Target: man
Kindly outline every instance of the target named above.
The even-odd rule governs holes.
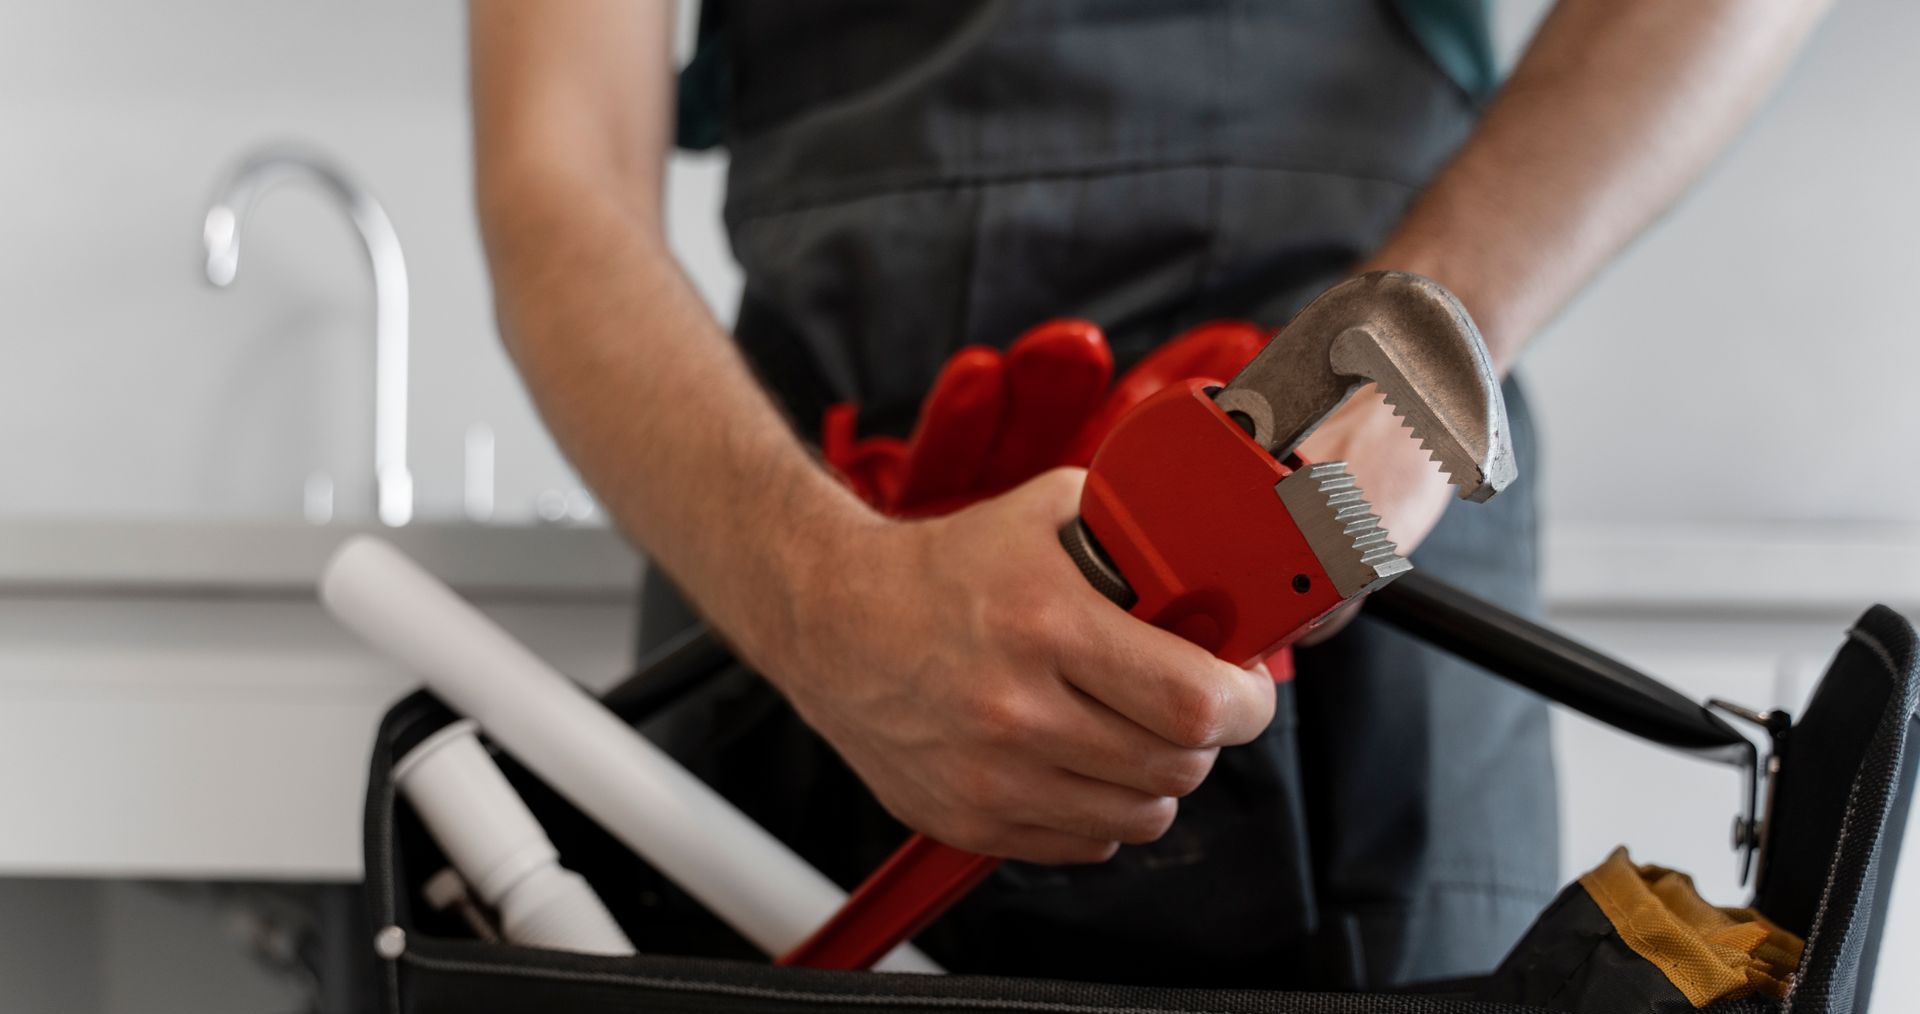
[[[1375,987],[1490,967],[1558,886],[1553,782],[1543,706],[1362,618],[1298,659],[1299,679],[1281,689],[1125,615],[1089,588],[1054,539],[1075,509],[1081,476],[1061,470],[948,518],[898,523],[871,513],[818,466],[802,443],[828,403],[858,401],[864,422],[903,429],[946,355],[970,341],[1003,344],[1044,318],[1084,315],[1106,327],[1123,366],[1186,325],[1226,316],[1278,324],[1326,284],[1373,267],[1417,271],[1449,285],[1475,316],[1503,375],[1535,332],[1705,167],[1777,78],[1823,5],[1805,0],[1562,0],[1492,101],[1484,6],[1469,0],[976,0],[940,2],[709,0],[703,61],[718,54],[731,168],[726,220],[747,284],[732,340],[708,313],[665,246],[660,180],[674,131],[670,3],[475,1],[471,29],[479,204],[505,339],[558,440],[652,564],[642,638],[657,644],[690,620],[662,573],[766,681],[736,677],[667,735],[689,762],[843,882],[853,881],[904,834],[886,815],[956,846],[1016,859],[922,941],[954,968],[1121,980]],[[1399,544],[1421,567],[1523,610],[1535,604],[1532,437],[1524,400],[1507,384],[1523,482],[1487,506],[1447,513],[1447,487],[1377,398],[1356,398],[1312,437],[1305,454],[1348,461]]]

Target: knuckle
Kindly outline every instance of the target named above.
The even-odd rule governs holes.
[[[1008,846],[1008,836],[1005,828],[999,824],[983,820],[970,820],[959,823],[951,836],[940,840],[963,850],[986,855],[1004,855]]]
[[[980,738],[989,744],[1001,747],[1018,745],[1037,729],[1038,718],[1026,703],[1010,694],[981,694],[974,699],[971,716],[979,732]]]
[[[1039,481],[1051,486],[1057,486],[1076,489],[1084,483],[1085,468],[1067,465],[1059,465],[1050,468],[1040,474]]]
[[[1047,604],[1039,584],[1030,573],[1022,573],[1004,577],[982,592],[987,596],[981,604],[982,614],[993,624],[1003,628],[1018,629],[1034,610],[1042,608]]]
[[[1162,795],[1175,798],[1184,798],[1197,790],[1211,772],[1217,753],[1211,750],[1189,750],[1181,752],[1166,762],[1156,774],[1154,790]]]
[[[955,798],[964,806],[981,814],[995,813],[1004,808],[1008,799],[1008,782],[996,771],[984,765],[968,764],[957,769],[952,777],[952,791]]]
[[[1085,865],[1105,862],[1117,852],[1121,842],[1098,837],[1073,837],[1057,843],[1049,844],[1044,857],[1036,860],[1051,865]]]
[[[1221,745],[1226,735],[1232,704],[1231,691],[1214,681],[1202,678],[1186,680],[1175,684],[1169,693],[1168,712],[1168,728],[1176,745],[1192,749],[1205,749]]]
[[[1067,627],[1059,604],[1050,597],[1036,595],[1019,597],[1009,604],[1015,613],[1006,622],[1023,643],[1032,646],[1052,645]]]
[[[925,828],[926,833],[941,843],[966,851],[990,855],[1003,855],[1007,840],[1006,828],[999,823],[979,816],[950,817],[945,820]]]
[[[1021,611],[1012,600],[1013,596],[1003,593],[989,598],[978,606],[978,615],[984,627],[999,636],[1017,635],[1023,618]]]
[[[1076,504],[1084,480],[1085,469],[1069,466],[1058,466],[1038,474],[1023,487],[1030,492],[1031,503],[1036,511],[1043,510],[1051,512],[1056,504]]]
[[[990,779],[978,768],[969,766],[952,773],[950,791],[959,804],[971,810],[981,810],[992,793]]]
[[[1178,801],[1167,797],[1160,797],[1137,808],[1136,812],[1129,815],[1126,825],[1118,837],[1120,841],[1130,844],[1144,844],[1159,840],[1170,828],[1178,812]]]
[[[1089,840],[1080,852],[1072,858],[1072,862],[1083,864],[1094,864],[1106,862],[1117,853],[1120,843],[1116,841],[1097,841]]]

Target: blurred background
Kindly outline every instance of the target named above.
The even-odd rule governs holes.
[[[347,910],[360,869],[359,806],[375,721],[411,681],[340,633],[311,601],[318,564],[348,529],[375,524],[375,291],[364,240],[337,195],[318,185],[277,186],[246,218],[242,261],[228,289],[207,283],[203,218],[239,160],[266,144],[318,153],[384,208],[403,251],[411,352],[405,442],[414,510],[396,539],[572,676],[602,686],[628,665],[636,559],[609,530],[545,434],[498,343],[471,204],[462,7],[446,0],[399,5],[176,3],[10,5],[0,16],[1,209],[0,600],[0,1011],[303,1010],[340,947],[364,947],[365,929]],[[1855,615],[1876,600],[1920,614],[1920,485],[1910,379],[1920,368],[1912,279],[1920,269],[1920,65],[1911,58],[1920,7],[1901,0],[1841,3],[1769,106],[1708,179],[1539,339],[1522,367],[1545,431],[1546,581],[1555,622],[1694,694],[1795,709]],[[1711,900],[1741,902],[1725,840],[1738,779],[1563,715],[1558,746],[1568,875],[1627,841],[1638,859],[1691,870]],[[669,177],[673,241],[724,320],[739,286],[719,225],[725,158],[679,156]],[[1920,950],[1920,857],[1908,856],[1885,954]],[[1501,49],[1512,56],[1546,3],[1498,0]],[[1892,960],[1881,971],[1881,1010],[1920,989],[1920,969]]]

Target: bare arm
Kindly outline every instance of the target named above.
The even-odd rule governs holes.
[[[798,539],[876,523],[876,519],[813,463],[665,247],[662,210],[663,168],[671,139],[671,3],[625,4],[475,3],[471,17],[477,192],[503,336],[551,430],[623,528],[662,568],[684,581],[700,609],[731,633],[760,628],[780,613],[806,554]]]
[[[1435,276],[1459,294],[1481,325],[1502,372],[1510,368],[1526,343],[1614,256],[1673,203],[1723,150],[1779,79],[1831,0],[1559,0],[1472,136],[1372,260]]]
[[[668,2],[474,0],[471,23],[478,199],[503,335],[551,430],[621,526],[838,750],[898,818],[959,847],[1041,861],[1092,861],[1165,832],[1177,804],[1208,772],[1221,745],[1252,740],[1272,718],[1273,686],[1118,610],[1087,586],[1053,536],[1077,508],[1080,475],[1060,471],[946,519],[895,523],[872,514],[812,462],[688,283],[663,240],[661,193],[672,87]]]
[[[1480,325],[1501,373],[1511,369],[1527,342],[1619,251],[1671,205],[1730,141],[1775,84],[1825,8],[1828,0],[1559,0],[1472,135],[1363,269],[1398,268],[1432,276],[1456,292]],[[1406,549],[1428,534],[1448,503],[1444,481],[1377,399],[1356,399],[1304,448],[1310,458],[1348,460],[1397,541]]]

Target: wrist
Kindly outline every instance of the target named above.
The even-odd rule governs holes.
[[[750,604],[739,620],[735,646],[743,659],[783,689],[793,667],[783,663],[813,644],[831,639],[830,630],[863,609],[856,600],[862,591],[876,581],[874,560],[878,548],[893,541],[905,524],[881,515],[848,494],[799,516],[789,513],[774,523],[782,534],[767,547],[760,587],[746,590],[741,599]]]

